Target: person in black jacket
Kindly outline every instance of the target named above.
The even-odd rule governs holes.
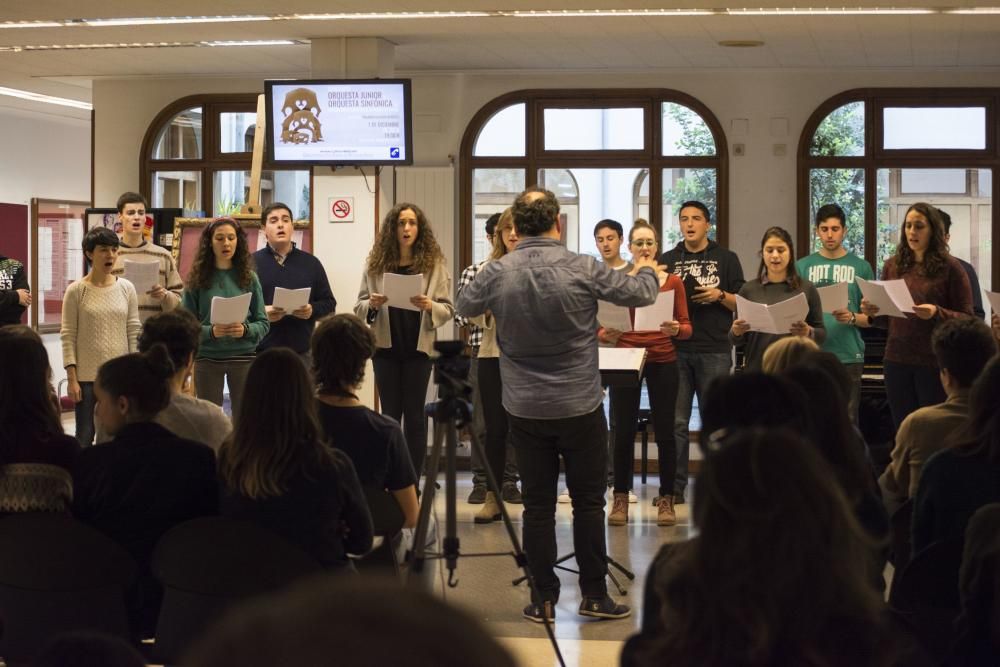
[[[19,323],[23,314],[32,301],[32,297],[23,263],[19,261],[0,254],[0,326]]]

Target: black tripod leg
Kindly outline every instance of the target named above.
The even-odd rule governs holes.
[[[630,580],[635,580],[635,574],[619,562],[615,560],[609,556],[606,556],[606,561],[610,567],[613,567],[618,570],[623,574]]]

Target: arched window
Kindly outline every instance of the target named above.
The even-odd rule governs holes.
[[[604,218],[617,219],[627,230],[636,217],[644,217],[665,233],[664,250],[679,241],[676,217],[678,203],[691,199],[703,200],[714,213],[715,232],[721,242],[726,243],[727,148],[721,127],[708,108],[687,94],[665,89],[631,90],[522,90],[502,96],[482,107],[466,128],[462,148],[460,245],[462,266],[480,261],[489,254],[483,225],[489,216],[510,206],[515,196],[528,185],[538,184],[556,193],[560,201],[565,224],[564,238],[570,250],[597,255],[592,239],[593,224]]]
[[[249,193],[253,140],[255,132],[257,94],[239,94],[235,95],[202,95],[183,98],[167,106],[156,118],[147,130],[140,158],[141,190],[153,207],[183,208],[210,217],[239,212]],[[311,171],[270,164],[265,160],[261,177],[261,205],[281,200],[290,206],[296,219],[308,219],[310,215]]]
[[[855,89],[830,98],[815,111],[804,128],[798,150],[798,242],[801,255],[817,249],[813,223],[815,212],[822,204],[837,203],[847,212],[847,248],[869,261],[878,275],[885,260],[895,252],[905,211],[913,202],[926,201],[951,215],[950,246],[952,254],[974,265],[983,288],[990,289],[1000,265],[992,240],[998,229],[998,214],[992,209],[994,170],[1000,167],[1000,148],[997,143],[997,109],[1000,102],[1000,89],[898,89]]]

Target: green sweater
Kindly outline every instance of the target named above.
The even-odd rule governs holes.
[[[184,289],[182,305],[195,314],[202,324],[201,342],[197,358],[224,359],[237,356],[253,355],[259,343],[267,333],[270,326],[266,316],[262,288],[256,273],[251,273],[252,279],[249,289],[241,288],[236,281],[235,270],[215,270],[210,287],[201,289]],[[241,338],[226,337],[213,338],[210,320],[212,299],[216,296],[229,298],[249,291],[252,295],[249,311],[243,323],[246,327],[246,334]]]
[[[873,270],[865,260],[851,253],[837,259],[827,259],[817,252],[798,260],[796,266],[798,273],[818,288],[842,282],[848,282],[848,309],[855,313],[860,312],[861,291],[854,278],[859,277],[869,280],[874,280]],[[865,344],[856,326],[836,321],[832,314],[823,312],[823,321],[828,334],[821,348],[835,354],[842,363],[848,364],[864,363]]]

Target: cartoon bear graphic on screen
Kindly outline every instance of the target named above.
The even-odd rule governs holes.
[[[297,88],[286,93],[282,111],[285,117],[282,125],[281,142],[299,144],[322,141],[321,123],[318,118],[321,110],[315,91],[307,88]]]

